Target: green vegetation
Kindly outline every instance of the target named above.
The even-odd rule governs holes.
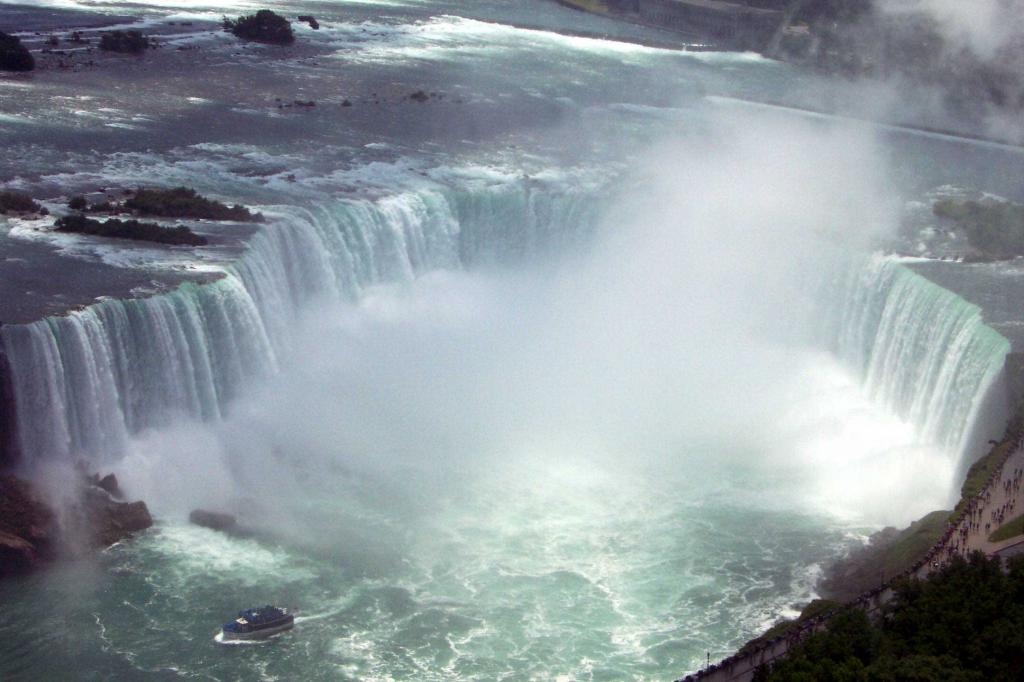
[[[934,215],[954,221],[958,229],[963,231],[972,246],[988,255],[1000,258],[1008,258],[1024,254],[1024,206],[1003,201],[957,201],[950,199],[936,201],[933,207]]]
[[[203,197],[193,190],[183,187],[170,189],[140,189],[124,202],[124,208],[139,214],[164,217],[261,222],[265,219],[261,214],[251,212],[246,208],[237,204],[231,206]]]
[[[139,54],[143,52],[151,46],[150,39],[142,34],[140,31],[134,30],[124,31],[116,30],[111,32],[102,34],[99,46],[101,50],[120,53]]]
[[[989,535],[989,541],[994,542],[1000,542],[1024,534],[1024,513],[1005,523],[999,528]]]
[[[926,581],[904,580],[895,585],[895,598],[884,607],[884,617],[873,623],[863,611],[851,608],[830,621],[827,631],[809,637],[769,670],[761,669],[754,679],[761,682],[864,681],[974,682],[1017,681],[1024,666],[1024,557],[1011,558],[1009,574],[1002,571],[998,559],[990,560],[977,552],[967,560],[959,558]]]
[[[956,508],[951,516],[951,520],[957,518],[962,510],[968,506],[971,500],[983,491],[994,473],[999,469],[1012,448],[1012,442],[1004,440],[993,447],[990,452],[972,465],[961,488],[961,498]]]
[[[35,65],[34,59],[28,50],[22,44],[19,38],[0,31],[0,70],[23,72],[34,70]]]
[[[259,10],[255,15],[240,16],[237,20],[231,20],[225,17],[223,21],[224,28],[240,38],[257,42],[280,45],[288,45],[294,42],[294,35],[289,21],[283,17],[269,10]]]
[[[46,214],[46,209],[36,202],[28,195],[20,192],[10,191],[0,192],[0,213],[37,213]]]
[[[783,637],[801,627],[807,621],[832,610],[838,609],[842,606],[839,602],[826,599],[815,599],[804,608],[796,619],[784,620],[773,626],[760,636],[748,642],[740,649],[739,654],[745,654],[757,650],[761,645],[779,637]]]
[[[900,531],[893,529],[873,536],[871,544],[853,553],[830,569],[821,585],[822,593],[834,599],[849,600],[912,568],[942,536],[946,529],[950,516],[949,511],[934,511],[915,521],[907,528]]]
[[[967,507],[973,498],[982,492],[994,475],[1002,466],[1006,459],[1012,452],[1015,443],[1024,426],[1024,404],[1017,404],[1014,409],[1012,417],[1002,440],[995,444],[987,454],[972,465],[961,488],[961,498],[950,518],[954,522]]]
[[[173,228],[166,228],[154,223],[146,223],[135,220],[122,221],[117,219],[109,219],[103,222],[88,218],[81,214],[71,214],[58,219],[55,224],[58,231],[166,244],[200,246],[208,243],[206,238],[193,232],[187,227],[179,225]]]

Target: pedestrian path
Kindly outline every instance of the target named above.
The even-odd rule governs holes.
[[[957,525],[954,532],[943,546],[943,563],[956,555],[966,556],[975,551],[982,551],[988,556],[994,556],[1009,548],[1021,543],[1024,537],[1018,536],[995,542],[989,540],[990,535],[1002,526],[1024,512],[1024,450],[1018,441],[1017,446],[985,490],[974,498],[962,520]]]

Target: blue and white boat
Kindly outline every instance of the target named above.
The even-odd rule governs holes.
[[[261,639],[291,629],[294,625],[294,617],[287,609],[266,605],[267,606],[253,608],[239,612],[238,617],[234,620],[224,624],[222,631],[224,640],[246,640]]]

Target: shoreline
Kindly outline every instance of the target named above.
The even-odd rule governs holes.
[[[986,554],[989,558],[1002,557],[1004,551],[1013,550],[1013,554],[1024,553],[1024,533],[993,543],[988,540],[988,532],[971,544],[970,524],[991,501],[994,489],[1006,479],[1005,468],[1011,462],[1024,466],[1024,354],[1012,353],[1007,356],[1004,372],[1011,409],[1003,435],[999,441],[993,441],[990,450],[972,464],[963,481],[960,498],[952,511],[933,511],[896,533],[903,536],[927,519],[940,514],[944,516],[944,528],[926,551],[910,558],[911,564],[895,575],[885,577],[884,582],[850,599],[840,599],[824,595],[806,606],[798,618],[778,622],[761,635],[749,641],[734,654],[693,673],[677,678],[675,682],[750,682],[760,667],[785,657],[789,648],[826,629],[832,618],[851,608],[862,609],[870,616],[881,610],[894,596],[894,583],[909,578],[926,579],[930,573],[943,567],[955,557],[964,557],[975,551],[985,551],[985,545],[993,545]],[[866,569],[865,575],[876,576],[887,558],[888,544],[874,553],[869,545],[859,551],[860,557],[853,561]],[[839,563],[826,569],[822,582],[827,580]],[[1005,523],[1013,521],[1015,516],[1007,516]]]
[[[609,39],[598,35],[586,35],[580,34],[584,37],[600,39]],[[633,42],[627,39],[619,39],[610,39],[622,42]],[[563,35],[578,35],[576,34],[566,33]],[[0,384],[2,384],[2,378],[4,377],[0,376]],[[0,454],[0,462],[3,458],[1,452]],[[0,442],[2,442],[2,434],[0,434]],[[639,42],[636,44],[643,44],[645,43]],[[684,49],[680,51],[688,51]],[[0,360],[2,360],[2,356],[0,356]],[[0,370],[0,374],[2,374],[2,370]],[[771,103],[766,105],[772,105]],[[718,50],[712,50],[715,51],[720,51]],[[809,112],[811,110],[806,110]]]

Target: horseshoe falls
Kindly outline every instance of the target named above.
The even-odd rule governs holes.
[[[326,680],[670,680],[729,653],[814,597],[824,566],[882,526],[902,524],[954,502],[961,475],[1004,412],[1002,373],[1015,328],[976,295],[990,276],[1013,282],[1013,270],[948,262],[941,287],[918,261],[889,255],[905,204],[925,201],[937,187],[977,185],[980,167],[1001,178],[1022,177],[1023,157],[1006,148],[799,112],[826,102],[851,109],[864,97],[854,86],[746,53],[666,49],[679,37],[583,14],[545,0],[271,3],[283,15],[316,14],[320,30],[294,21],[294,47],[242,44],[218,30],[222,18],[252,11],[244,4],[39,2],[19,11],[43,34],[79,25],[88,38],[114,20],[150,31],[165,45],[138,60],[103,54],[88,71],[39,70],[30,80],[0,79],[0,99],[0,188],[30,192],[58,215],[74,195],[119,197],[125,188],[181,186],[264,213],[264,224],[185,221],[210,242],[202,248],[159,247],[52,231],[52,219],[0,218],[0,459],[62,500],[67,470],[113,471],[129,497],[147,501],[155,527],[97,554],[0,582],[0,679],[236,678]],[[220,625],[241,608],[269,602],[296,612],[295,630],[260,645],[225,646],[214,639]],[[194,508],[232,513],[244,532],[228,535],[187,522]],[[789,106],[746,107],[742,99]]]
[[[481,259],[517,258],[563,229],[562,240],[580,237],[596,219],[595,202],[573,196],[531,198],[519,187],[481,197],[450,198],[439,194],[401,196],[375,203],[341,204],[282,216],[280,223],[256,236],[248,252],[214,284],[184,285],[170,294],[138,299],[110,300],[67,315],[2,329],[3,346],[12,370],[16,425],[14,442],[30,464],[33,457],[71,461],[83,457],[97,465],[107,465],[123,456],[128,436],[185,417],[205,422],[222,418],[245,381],[278,371],[278,354],[289,350],[288,326],[295,323],[295,311],[308,300],[357,300],[368,286],[387,281],[410,281],[429,270],[469,267]],[[876,257],[853,262],[826,306],[838,316],[829,343],[872,399],[911,425],[922,439],[959,458],[985,395],[1000,373],[1010,343],[983,323],[980,309],[891,260]]]
[[[245,255],[226,269],[220,281],[205,285],[185,284],[170,294],[127,300],[112,299],[66,315],[2,328],[3,349],[11,365],[16,427],[12,444],[30,467],[37,458],[106,465],[123,455],[126,437],[183,416],[203,421],[221,418],[245,381],[277,370],[278,354],[289,350],[287,327],[295,321],[295,310],[308,300],[342,301],[356,299],[365,288],[381,282],[410,280],[433,269],[469,267],[478,262],[520,258],[551,243],[570,240],[585,230],[595,205],[573,196],[538,196],[525,187],[513,185],[479,192],[405,194],[376,201],[346,202],[301,209],[280,215],[273,227],[255,235]]]

